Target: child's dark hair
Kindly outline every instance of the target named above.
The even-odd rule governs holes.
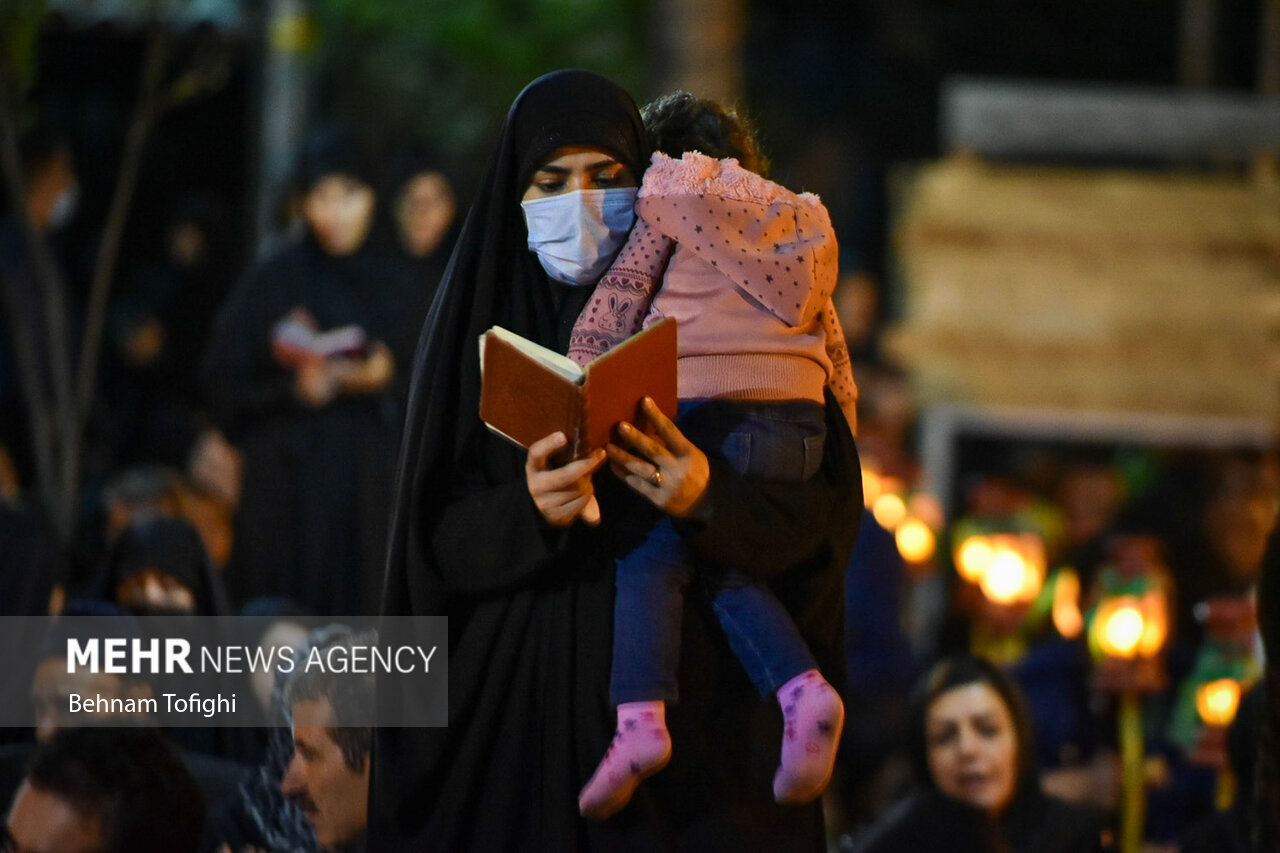
[[[642,108],[642,118],[654,149],[677,159],[688,151],[696,151],[717,159],[736,158],[743,167],[762,176],[767,176],[770,164],[759,145],[754,130],[746,119],[736,111],[708,99],[700,98],[683,89],[659,97]]]

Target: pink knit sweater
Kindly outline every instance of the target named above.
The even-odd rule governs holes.
[[[853,429],[856,392],[845,342],[830,299],[838,276],[838,247],[827,211],[815,194],[796,194],[745,169],[732,159],[720,161],[691,151],[678,161],[656,152],[638,194],[636,228],[589,303],[572,341],[569,355],[582,363],[608,346],[608,333],[621,324],[619,316],[651,295],[644,327],[666,316],[678,320],[680,398],[726,398],[750,401],[823,400],[823,388],[830,384]],[[661,275],[661,286],[653,293],[653,280]]]

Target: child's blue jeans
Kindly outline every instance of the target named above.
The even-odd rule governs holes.
[[[617,568],[611,698],[613,704],[650,700],[677,701],[677,675],[684,594],[692,581],[705,590],[732,648],[759,692],[766,698],[797,674],[816,668],[815,660],[788,613],[765,584],[739,572],[701,565],[668,516],[663,516],[641,543],[619,560]],[[716,400],[681,401],[676,423],[685,435],[710,457],[719,457],[747,478],[768,481],[803,481],[818,471],[827,429],[823,405],[806,401],[763,403]]]

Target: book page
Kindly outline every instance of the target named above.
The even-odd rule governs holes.
[[[583,371],[578,365],[566,356],[539,345],[501,327],[495,326],[489,329],[487,334],[492,334],[514,347],[526,355],[573,382],[580,384],[583,380]],[[482,335],[481,340],[481,372],[483,376],[484,348]]]

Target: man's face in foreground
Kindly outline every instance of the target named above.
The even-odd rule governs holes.
[[[331,735],[334,718],[331,706],[326,699],[296,701],[292,706],[293,732],[295,750],[281,783],[283,793],[298,804],[313,827],[318,842],[324,846],[335,846],[351,842],[364,831],[367,820],[367,803],[370,763],[366,756],[359,770],[354,770],[346,763],[340,748]]]

